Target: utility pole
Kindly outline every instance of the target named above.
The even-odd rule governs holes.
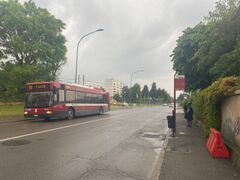
[[[85,75],[83,73],[83,86],[85,83]]]
[[[80,84],[80,74],[78,74],[78,84]]]

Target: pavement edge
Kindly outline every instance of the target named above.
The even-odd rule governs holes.
[[[159,180],[160,175],[161,171],[161,168],[163,163],[166,150],[166,149],[168,142],[168,141],[171,131],[172,130],[168,129],[166,135],[166,139],[165,139],[162,147],[162,151],[160,153],[157,161],[153,171],[151,175],[150,180]]]

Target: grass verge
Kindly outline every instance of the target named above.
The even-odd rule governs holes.
[[[23,118],[23,113],[24,105],[22,104],[7,104],[5,105],[1,104],[0,107],[0,120],[8,118]]]
[[[127,109],[131,107],[123,106],[110,105],[110,111],[119,110],[123,109]]]

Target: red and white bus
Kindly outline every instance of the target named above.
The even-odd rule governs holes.
[[[109,94],[101,89],[94,88],[83,86],[77,84],[73,84],[54,82],[35,82],[33,83],[28,83],[26,86],[25,104],[24,115],[25,118],[42,118],[47,120],[52,119],[64,118],[71,119],[77,116],[95,114],[102,114],[105,112],[109,111]]]

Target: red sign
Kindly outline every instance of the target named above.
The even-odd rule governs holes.
[[[180,91],[184,91],[185,89],[185,77],[183,76],[178,76],[180,77],[175,77],[174,80],[174,86],[175,92],[176,90]]]

